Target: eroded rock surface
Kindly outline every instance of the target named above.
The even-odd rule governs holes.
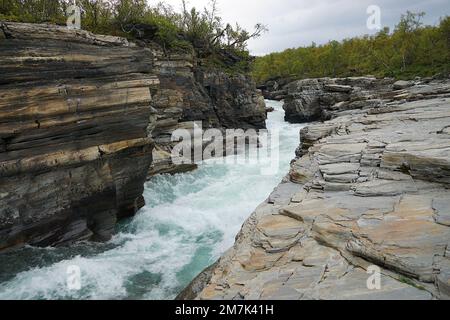
[[[153,141],[147,134],[151,123],[152,101],[159,87],[159,81],[153,71],[153,53],[149,50],[135,45],[122,38],[94,35],[84,31],[70,31],[66,28],[47,25],[1,23],[0,29],[5,38],[0,39],[0,250],[15,248],[27,244],[42,246],[67,244],[82,239],[105,240],[110,238],[117,219],[132,215],[145,203],[142,196],[144,182],[152,160]]]
[[[381,98],[392,93],[392,79],[379,79],[367,77],[353,77],[355,78],[337,79],[326,78],[312,79],[306,79],[295,81],[286,85],[287,93],[284,100],[285,120],[294,123],[300,123],[321,120],[329,120],[344,111],[357,110],[371,108],[382,105]]]
[[[214,69],[202,67],[202,61],[193,53],[167,53],[151,40],[151,30],[144,25],[139,26],[147,29],[135,44],[119,37],[97,35],[84,31],[44,24],[0,23],[0,171],[0,250],[29,244],[41,246],[67,244],[82,239],[105,240],[110,238],[117,220],[134,214],[144,203],[142,192],[145,179],[160,173],[178,173],[196,169],[196,164],[177,165],[172,162],[172,147],[180,141],[172,141],[172,133],[178,129],[192,130],[196,125],[223,130],[228,128],[255,129],[265,128],[266,111],[263,96],[249,77],[241,74],[229,75]]]
[[[203,129],[216,128],[221,130],[230,129],[262,129],[266,127],[266,114],[264,98],[251,78],[242,74],[228,75],[221,71],[202,67],[201,62],[194,54],[168,54],[161,51],[156,51],[155,63],[156,71],[161,82],[161,90],[155,97],[155,127],[152,132],[157,147],[154,154],[155,161],[151,168],[150,175],[161,173],[175,173],[188,171],[194,169],[196,165],[174,165],[171,158],[172,147],[178,142],[172,140],[172,133],[178,129],[186,129],[191,130],[194,126],[194,122]]]
[[[263,84],[258,85],[258,89],[262,91],[264,98],[271,100],[281,101],[281,100],[285,99],[288,93],[288,84],[294,81],[295,79],[280,77],[279,77],[265,81]]]
[[[196,168],[197,164],[180,165],[173,163],[171,154],[174,147],[180,141],[172,141],[172,133],[177,130],[192,130],[194,126],[200,127],[204,130],[211,128],[223,130],[228,129],[262,129],[266,127],[266,114],[264,98],[251,77],[240,73],[228,74],[212,66],[197,55],[195,48],[175,51],[166,50],[154,42],[155,32],[154,26],[143,24],[134,24],[127,27],[129,28],[140,45],[151,48],[154,54],[154,61],[155,71],[161,82],[161,89],[154,99],[154,118],[155,122],[152,133],[156,146],[153,155],[155,160],[149,172],[149,178],[156,174],[186,172]]]
[[[286,113],[285,120],[294,123],[299,123],[315,121],[325,121],[347,113],[365,112],[369,109],[385,107],[387,103],[395,101],[405,100],[419,100],[425,98],[429,98],[434,95],[448,93],[449,89],[448,83],[436,81],[430,86],[428,85],[433,79],[418,79],[415,81],[395,81],[389,78],[383,79],[379,79],[368,77],[350,77],[352,78],[335,79],[329,78],[307,79],[295,81],[286,85],[287,93],[284,100],[285,102],[283,107]]]
[[[292,164],[290,173],[265,203],[261,204],[244,225],[233,247],[205,274],[201,288],[197,281],[194,297],[198,299],[443,299],[449,299],[450,287],[450,189],[450,109],[449,80],[416,85],[400,91],[385,92],[388,98],[381,98],[380,105],[371,105],[352,112],[343,111],[330,121],[314,124],[302,130],[302,143],[297,151],[298,157]],[[373,265],[382,271],[380,290],[373,290],[367,285]],[[327,89],[340,94],[348,94],[346,79]]]

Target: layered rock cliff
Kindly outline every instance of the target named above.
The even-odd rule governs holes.
[[[363,107],[345,109],[339,102],[330,109],[337,111],[331,120],[310,125],[301,131],[301,143],[289,174],[266,201],[258,207],[245,224],[236,239],[235,245],[214,265],[199,276],[179,297],[183,299],[427,299],[450,299],[450,184],[450,81],[432,82],[410,86],[380,88],[374,105],[371,98],[357,102]],[[359,90],[348,84],[340,84],[350,79],[336,81],[331,91],[347,94]],[[380,288],[370,279],[378,267],[381,272]],[[309,82],[305,90],[311,91]]]
[[[229,75],[218,69],[206,68],[201,66],[202,61],[193,53],[164,53],[160,50],[156,50],[155,61],[156,71],[161,82],[161,90],[155,98],[156,122],[153,134],[156,144],[154,155],[154,162],[151,169],[151,175],[159,173],[174,173],[187,171],[196,168],[196,164],[184,165],[174,165],[171,160],[171,151],[176,141],[171,141],[172,133],[178,129],[193,129],[195,121],[204,129],[217,128],[222,130],[235,128],[244,129],[262,129],[266,127],[266,114],[264,98],[250,77],[242,74]]]
[[[260,89],[265,99],[280,101],[285,99],[288,93],[288,89],[287,88],[288,84],[292,83],[296,79],[290,78],[277,77],[272,79],[268,80],[263,83],[258,85],[258,89]]]
[[[142,196],[143,186],[152,158],[153,141],[146,132],[150,122],[152,98],[159,86],[159,80],[153,72],[153,59],[151,50],[138,47],[121,38],[94,35],[83,31],[70,31],[66,28],[47,25],[1,23],[0,28],[0,144],[0,250],[17,247],[26,244],[42,246],[67,244],[81,239],[105,240],[110,238],[117,219],[132,215],[144,204]]]
[[[287,93],[284,99],[284,109],[286,114],[285,120],[294,123],[300,123],[321,120],[328,120],[340,114],[344,111],[348,111],[381,106],[383,102],[393,91],[392,89],[393,79],[379,79],[367,77],[354,77],[356,78],[336,79],[327,78],[298,80],[287,85],[286,88]]]

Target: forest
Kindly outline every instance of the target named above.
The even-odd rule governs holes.
[[[218,12],[218,0],[211,0],[208,6],[201,10],[194,7],[188,8],[186,0],[180,0],[182,9],[180,13],[162,2],[149,5],[150,1],[142,0],[0,0],[0,20],[33,23],[49,23],[65,25],[70,14],[67,12],[70,5],[75,4],[82,9],[82,29],[101,34],[107,34],[132,38],[139,36],[141,30],[145,30],[147,37],[151,40],[161,45],[164,50],[173,51],[184,51],[195,50],[200,57],[213,64],[234,71],[250,71],[250,67],[253,60],[247,49],[247,41],[262,35],[268,29],[263,24],[257,23],[253,31],[247,31],[238,24],[224,23]]]
[[[425,13],[406,12],[392,31],[385,27],[376,34],[346,39],[340,42],[332,41],[323,45],[313,44],[309,46],[286,50],[257,58],[253,67],[253,74],[259,83],[280,77],[296,79],[326,77],[339,77],[373,75],[379,77],[390,77],[406,79],[422,76],[448,75],[450,71],[450,17],[442,17],[438,25],[434,26],[423,25],[422,20]]]
[[[256,24],[253,30],[247,31],[238,24],[225,23],[219,15],[218,0],[211,0],[208,6],[203,9],[189,8],[185,0],[180,0],[183,9],[178,12],[162,2],[151,5],[145,0],[0,0],[0,20],[36,23],[50,23],[65,25],[68,17],[67,8],[74,3],[82,9],[82,28],[95,33],[108,34],[133,38],[140,36],[137,27],[143,27],[146,31],[151,30],[150,40],[160,44],[165,51],[187,51],[194,50],[208,64],[220,67],[229,72],[252,72],[258,83],[278,77],[297,79],[319,77],[338,77],[368,75],[409,79],[418,76],[433,76],[439,74],[448,74],[450,70],[450,16],[441,18],[440,23],[434,26],[425,25],[421,22],[425,13],[408,12],[400,17],[400,21],[392,31],[387,26],[374,35],[368,35],[337,41],[331,41],[322,45],[312,44],[306,47],[294,48],[256,58],[251,57],[247,48],[248,40],[259,37],[269,30],[261,23]]]

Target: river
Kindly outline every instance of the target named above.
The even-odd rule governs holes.
[[[234,242],[234,238],[244,222],[258,205],[263,202],[286,174],[299,142],[300,125],[294,125],[284,122],[284,113],[281,102],[267,101],[268,106],[274,107],[275,111],[269,114],[267,124],[269,130],[279,130],[280,135],[279,144],[274,144],[272,148],[279,148],[279,168],[273,175],[261,175],[261,166],[265,166],[270,159],[261,159],[258,164],[234,164],[211,161],[204,163],[194,172],[172,176],[164,175],[156,177],[146,184],[144,194],[147,204],[134,218],[121,222],[117,228],[117,233],[111,241],[104,244],[82,243],[66,248],[24,248],[18,251],[0,255],[0,299],[172,299],[202,270],[216,261]],[[72,290],[67,286],[68,272],[73,265],[81,271],[81,290]]]

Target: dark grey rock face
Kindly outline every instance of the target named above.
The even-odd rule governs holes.
[[[285,86],[287,92],[284,98],[284,107],[286,121],[293,123],[300,123],[316,121],[326,121],[342,115],[369,109],[377,109],[385,107],[387,103],[404,99],[414,100],[415,99],[420,99],[445,92],[445,84],[438,86],[440,80],[436,79],[421,79],[419,78],[414,81],[399,81],[389,78],[379,79],[371,77],[350,77],[348,78],[338,78],[334,79],[330,78],[308,79],[300,80],[292,82]],[[426,87],[431,81],[435,81],[433,87]]]
[[[240,74],[230,76],[220,71],[200,69],[196,73],[196,79],[206,91],[210,99],[213,110],[221,127],[226,128],[257,129],[262,129],[266,128],[266,115],[264,99],[260,91],[256,90],[256,85],[250,77]]]
[[[332,83],[329,79],[307,79],[305,80],[299,80],[288,85],[288,91],[283,108],[285,111],[285,120],[294,123],[310,122],[325,118],[323,105],[330,105],[348,98],[348,95],[337,92],[327,92],[325,86]]]
[[[192,129],[194,121],[201,121],[204,128],[265,128],[266,111],[263,97],[249,77],[240,74],[231,76],[216,70],[204,69],[193,54],[164,54],[155,43],[142,41],[137,45],[123,38],[96,35],[83,31],[71,31],[66,28],[43,24],[0,23],[0,160],[0,251],[28,244],[45,246],[69,244],[74,241],[87,239],[103,241],[110,238],[117,220],[134,214],[145,203],[142,197],[143,183],[147,177],[160,173],[177,173],[195,169],[196,165],[177,166],[171,162],[172,132],[180,128]]]
[[[0,250],[10,249],[27,244],[42,246],[61,245],[84,239],[105,240],[110,238],[117,220],[134,214],[144,203],[142,196],[143,186],[152,158],[153,142],[146,133],[150,122],[152,95],[159,87],[159,80],[153,73],[153,59],[150,50],[137,47],[121,38],[94,35],[83,31],[70,31],[66,28],[47,25],[4,23],[0,28],[5,36],[0,42],[0,138]]]
[[[378,98],[357,101],[360,108],[332,107],[332,120],[310,124],[301,130],[301,142],[288,175],[267,200],[259,206],[244,224],[233,247],[220,258],[217,263],[203,272],[178,298],[185,299],[216,300],[226,299],[347,300],[414,300],[449,299],[450,287],[450,218],[450,80],[420,82],[403,90],[394,90],[392,86],[381,83],[377,92],[370,86],[366,87]],[[354,79],[336,79],[335,83],[327,86],[326,93],[348,93]],[[375,270],[379,271],[381,285],[375,291],[368,281]],[[304,92],[312,92],[320,80],[310,82]]]
[[[286,112],[285,120],[294,123],[299,123],[328,120],[336,116],[337,113],[346,110],[350,110],[361,109],[369,106],[374,107],[380,103],[380,98],[387,92],[392,91],[391,85],[394,80],[388,79],[380,79],[365,77],[354,77],[356,78],[334,79],[328,78],[310,79],[306,79],[293,82],[287,85],[287,93],[285,99],[285,103],[283,107]]]
[[[173,132],[178,129],[193,129],[193,122],[199,122],[204,129],[212,128],[225,129],[237,128],[242,129],[262,129],[266,127],[266,114],[264,98],[250,77],[241,74],[229,75],[221,71],[200,66],[201,62],[192,54],[169,54],[161,52],[156,52],[155,63],[155,69],[161,82],[161,89],[155,98],[156,122],[152,132],[156,145],[154,156],[155,161],[150,171],[150,175],[161,173],[177,173],[195,169],[196,165],[184,166],[175,166],[171,160],[171,152],[173,145],[171,138]]]
[[[258,89],[260,89],[265,99],[280,101],[285,99],[288,93],[287,85],[296,79],[290,78],[285,78],[279,77],[277,78],[271,79],[262,84],[258,85]]]

